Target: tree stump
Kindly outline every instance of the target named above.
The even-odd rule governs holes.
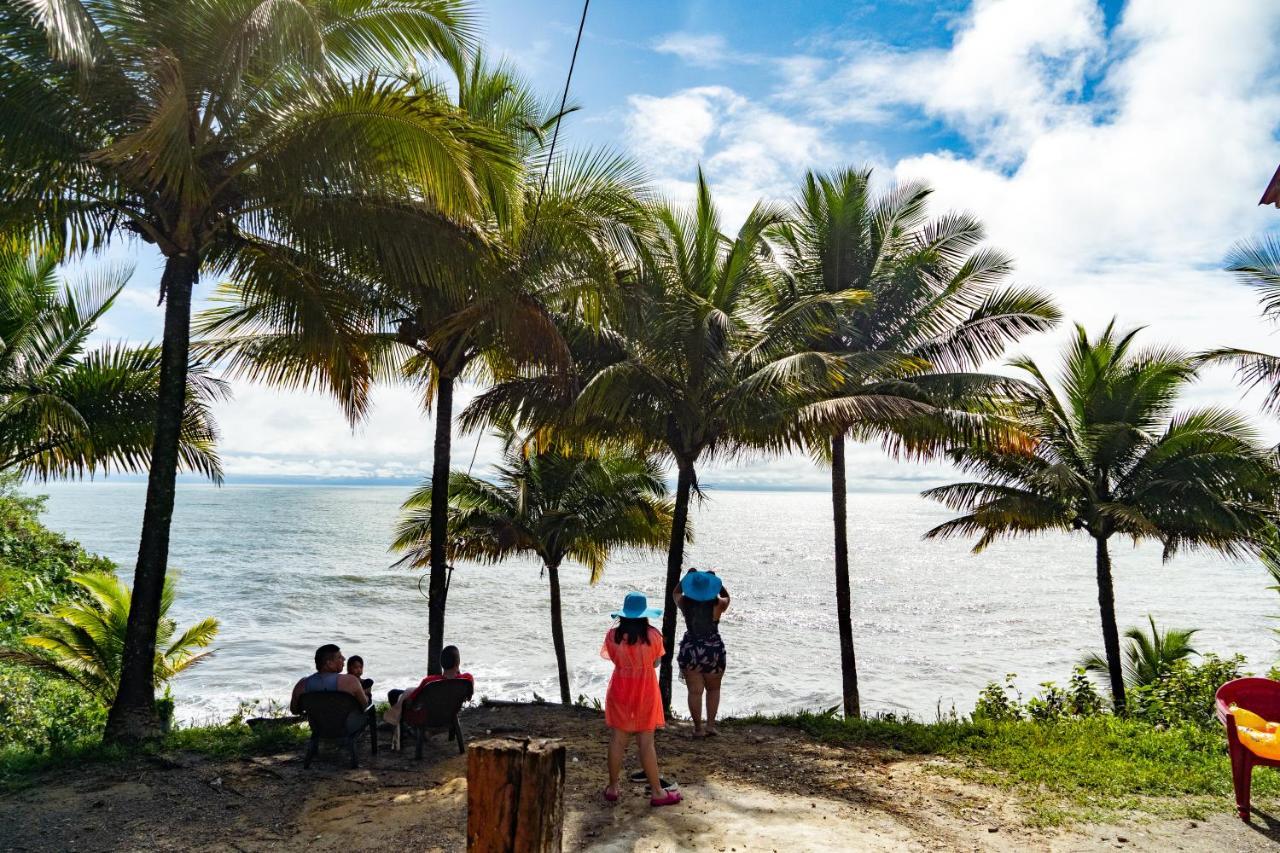
[[[562,848],[563,798],[566,758],[565,747],[560,741],[522,738],[494,738],[470,744],[468,751],[468,794],[467,849],[473,853],[558,853]]]

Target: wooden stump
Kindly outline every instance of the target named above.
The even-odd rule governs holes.
[[[540,739],[494,738],[470,744],[468,751],[468,818],[467,825],[468,851],[475,853],[558,853],[562,847],[563,799],[566,748],[560,741]]]

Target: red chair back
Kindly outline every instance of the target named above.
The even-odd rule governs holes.
[[[1251,711],[1269,721],[1280,722],[1280,682],[1264,678],[1251,677],[1233,680],[1222,685],[1216,693],[1216,705],[1219,719],[1225,723],[1230,705],[1234,703],[1239,707]]]

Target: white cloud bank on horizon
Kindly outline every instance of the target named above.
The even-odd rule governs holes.
[[[956,22],[950,47],[906,50],[871,43],[829,44],[795,55],[757,61],[778,75],[775,95],[754,98],[734,89],[732,72],[707,72],[707,84],[666,93],[636,92],[626,102],[626,141],[672,197],[689,197],[695,167],[704,166],[729,226],[736,226],[758,198],[785,199],[802,170],[870,161],[887,180],[925,179],[935,187],[934,210],[967,209],[987,223],[990,241],[1018,259],[1016,281],[1050,290],[1070,318],[1094,329],[1116,315],[1123,326],[1148,325],[1143,340],[1196,350],[1226,344],[1280,350],[1260,318],[1253,295],[1220,269],[1222,258],[1236,240],[1280,225],[1275,210],[1254,205],[1280,154],[1274,133],[1280,100],[1271,49],[1280,29],[1280,5],[1268,2],[1180,3],[1132,0],[1110,34],[1095,3],[1073,0],[1031,4],[1011,0],[981,0]],[[429,471],[432,427],[408,389],[379,388],[371,418],[353,434],[334,404],[322,397],[235,383],[236,400],[218,407],[224,459],[231,475],[416,476]],[[927,121],[942,122],[968,140],[970,152],[931,151],[895,161],[856,141],[860,130]],[[827,476],[803,456],[707,466],[706,482],[822,486]],[[850,456],[850,488],[918,487],[947,477],[947,467],[890,462],[874,447],[855,447]],[[731,64],[722,36],[671,34],[653,48],[704,67]],[[1208,373],[1187,402],[1255,408],[1221,370]],[[1018,347],[1053,366],[1064,330]],[[469,464],[475,437],[455,437],[453,463]],[[483,441],[475,467],[482,473],[497,456],[496,441]]]

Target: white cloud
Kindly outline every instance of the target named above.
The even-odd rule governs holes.
[[[653,47],[656,52],[673,55],[694,66],[711,67],[721,64],[731,58],[728,45],[724,37],[718,34],[697,34],[685,32],[674,32],[665,35],[655,41]]]
[[[759,198],[782,198],[790,193],[796,178],[805,168],[834,163],[842,154],[817,125],[787,116],[721,85],[688,88],[666,96],[634,95],[629,98],[628,141],[635,154],[657,172],[661,188],[678,200],[692,195],[692,174],[700,164],[714,185],[716,198],[723,210],[726,227],[736,227]]]
[[[843,57],[831,63],[825,78],[822,63],[812,57],[796,57],[782,66],[796,98],[830,120],[884,122],[895,116],[895,107],[908,106],[945,121],[986,142],[994,155],[1013,156],[1031,139],[1057,123],[1085,120],[1087,110],[1072,104],[1083,88],[1087,63],[1100,57],[1104,47],[1101,12],[1092,0],[1052,0],[1030,3],[1020,0],[979,0],[961,23],[952,45],[946,49],[905,51],[865,42],[845,45]]]

